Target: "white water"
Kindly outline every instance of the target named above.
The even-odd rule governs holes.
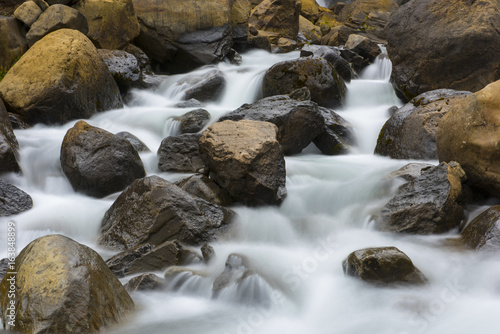
[[[171,290],[133,294],[138,309],[122,323],[106,330],[107,334],[248,333],[273,334],[277,332],[322,334],[327,333],[350,334],[443,334],[498,333],[500,302],[500,264],[498,259],[444,247],[444,239],[455,236],[456,230],[445,236],[401,236],[375,231],[369,223],[370,214],[386,203],[391,195],[382,190],[380,180],[383,175],[409,162],[377,157],[372,154],[379,131],[388,116],[387,108],[399,103],[388,81],[390,67],[388,61],[381,59],[349,84],[346,105],[339,113],[353,124],[360,146],[350,155],[332,157],[306,153],[286,159],[288,196],[281,207],[251,208],[235,207],[238,217],[227,239],[213,244],[217,257],[209,266],[199,265],[190,268],[202,272],[203,276],[185,274],[184,279],[171,284]],[[12,218],[18,224],[18,251],[37,237],[52,233],[62,233],[97,250],[106,258],[112,254],[95,245],[101,219],[117,195],[100,200],[75,193],[62,173],[59,164],[59,151],[63,136],[74,122],[58,127],[38,126],[32,129],[15,131],[21,147],[21,164],[25,176],[7,175],[6,179],[29,193],[34,199],[34,209]],[[146,143],[153,152],[141,155],[149,175],[157,174],[170,179],[181,176],[158,172],[155,152],[163,138],[178,131],[178,125],[172,118],[190,110],[173,107],[182,95],[182,87],[173,87],[182,76],[176,76],[158,90],[136,92],[133,102],[128,108],[101,113],[88,122],[112,132],[129,131]],[[378,246],[395,246],[405,252],[429,279],[430,284],[419,288],[375,288],[343,275],[341,262],[353,250]],[[297,53],[271,56],[263,51],[245,55],[242,66],[222,64],[218,66],[228,77],[228,87],[221,100],[207,106],[213,122],[221,115],[255,99],[258,95],[259,80],[265,70],[277,61],[297,57]],[[233,288],[225,291],[220,299],[212,299],[211,287],[214,280],[223,270],[226,259],[231,252],[245,255],[262,278],[253,277],[245,282],[244,291]],[[269,300],[267,307],[249,303],[245,293]],[[6,239],[6,229],[0,231],[0,241]],[[0,258],[7,256],[2,242]]]

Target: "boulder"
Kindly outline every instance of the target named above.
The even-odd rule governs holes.
[[[117,250],[126,250],[147,242],[154,246],[176,239],[183,243],[190,245],[199,245],[215,239],[225,231],[233,216],[232,211],[215,205],[196,197],[192,196],[178,187],[157,176],[152,176],[134,181],[117,199],[106,213],[103,219],[99,243],[109,248]]]
[[[288,94],[297,89],[303,87],[307,87],[311,93],[311,100],[324,107],[333,108],[340,106],[343,102],[347,91],[346,85],[335,69],[329,62],[322,58],[306,57],[302,57],[295,60],[283,61],[272,66],[266,73],[264,77],[262,90],[264,97],[284,94]]]
[[[1,99],[0,100],[0,173],[11,172],[20,172],[21,170],[18,161],[18,155],[19,145],[17,139],[14,134],[11,122],[7,111]]]
[[[463,208],[459,203],[462,190],[462,183],[466,177],[459,164],[451,161],[450,164],[442,163],[437,166],[423,169],[420,176],[399,188],[396,194],[382,209],[376,218],[376,223],[379,229],[386,231],[419,234],[425,234],[442,233],[459,226],[463,218],[464,212]]]
[[[500,133],[498,129],[500,122],[498,115],[500,111],[500,81],[496,81],[480,91],[456,101],[450,106],[450,110],[439,122],[436,138],[439,161],[458,161],[466,173],[470,185],[481,189],[494,196],[500,197],[500,152],[497,148],[500,144]]]
[[[287,194],[285,186],[286,178],[285,162],[283,152],[277,138],[278,129],[273,123],[244,120],[237,122],[227,120],[212,125],[204,131],[199,141],[201,150],[207,159],[211,178],[231,195],[235,201],[250,205],[276,205],[281,203]]]
[[[198,141],[201,135],[199,134],[183,134],[176,136],[171,136],[164,138],[158,150],[158,168],[162,171],[193,173],[199,173],[204,174],[208,173],[207,166],[204,156],[200,151]]]
[[[314,23],[319,19],[320,14],[320,10],[319,6],[316,1],[317,0],[301,0],[301,10],[300,14],[308,20]]]
[[[124,131],[122,132],[116,133],[117,138],[121,138],[125,139],[131,143],[134,149],[138,152],[150,152],[150,150],[144,142],[142,142],[139,138],[128,132]]]
[[[477,250],[488,251],[498,251],[500,248],[500,206],[496,205],[491,207],[484,211],[471,221],[460,234],[461,238],[467,247]]]
[[[330,109],[319,107],[319,110],[323,116],[324,122],[323,130],[313,141],[323,154],[328,155],[347,154],[356,143],[353,127],[347,121]]]
[[[86,18],[79,12],[76,9],[63,5],[56,4],[51,6],[40,15],[38,19],[34,22],[26,35],[27,42],[30,47],[34,45],[38,41],[50,33],[60,29],[71,29],[80,31],[85,36],[88,32],[88,26]]]
[[[244,50],[247,44],[248,30],[248,23],[252,7],[251,3],[247,0],[233,0],[233,3],[231,13],[231,20],[233,39],[234,44],[233,47],[241,51]]]
[[[381,155],[390,157],[394,159],[407,159],[438,160],[436,141],[436,134],[440,120],[449,112],[453,101],[458,100],[471,93],[463,91],[457,91],[445,89],[440,89],[421,94],[396,111],[385,124],[381,130],[378,138],[375,153]]]
[[[355,34],[351,34],[345,44],[345,49],[350,50],[356,53],[364,58],[366,64],[372,63],[379,54],[381,54],[381,51],[379,47],[376,43],[369,39],[360,35]]]
[[[309,57],[309,56],[322,58],[328,61],[334,67],[337,72],[346,82],[350,82],[353,75],[350,64],[347,60],[343,58],[339,49],[332,47],[324,45],[304,45],[299,56],[304,57]]]
[[[284,154],[288,155],[300,153],[305,148],[324,130],[325,123],[322,115],[316,103],[309,101],[299,102],[287,96],[281,95],[262,99],[250,105],[246,103],[236,110],[221,117],[219,121],[231,120],[233,121],[248,120],[268,122],[275,124],[278,128],[277,140],[280,144]]]
[[[0,16],[0,72],[6,72],[16,60],[20,58],[27,49],[28,51],[28,45],[24,36],[22,23],[13,17],[8,17]]]
[[[115,0],[111,1],[93,0],[80,0],[74,7],[85,16],[88,22],[89,29],[88,36],[98,48],[107,49],[120,49],[124,47],[138,36],[140,31],[140,27],[137,18],[132,0]]]
[[[145,0],[132,0],[141,28],[140,33],[135,42],[150,58],[161,64],[164,70],[177,73],[187,71],[203,65],[216,63],[222,60],[230,50],[232,43],[232,34],[231,17],[232,1],[226,0],[201,1],[195,0],[171,0],[167,1]]]
[[[0,83],[0,94],[10,111],[20,115],[31,125],[38,122],[49,123],[64,123],[71,119],[80,118],[90,118],[95,112],[117,108],[122,108],[123,104],[115,81],[90,40],[77,30],[61,29],[46,36],[27,51],[24,55],[11,69]]]
[[[7,329],[16,329],[23,333],[35,334],[48,333],[97,333],[105,326],[117,322],[124,315],[133,309],[134,303],[117,278],[113,275],[99,255],[93,250],[62,235],[50,235],[36,239],[24,248],[16,259],[16,270],[15,279],[16,289],[14,326],[7,325],[9,300],[7,292],[10,286],[9,279],[14,275],[8,272],[0,284],[0,307],[2,311],[2,320]]]
[[[313,44],[320,44],[322,35],[321,32],[320,28],[316,26],[310,21],[302,16],[300,16],[299,19],[299,32],[303,34],[307,41]]]
[[[128,292],[133,293],[139,291],[162,290],[165,286],[165,280],[152,273],[147,273],[149,274],[144,274],[134,277],[127,282],[124,287]]]
[[[202,130],[206,126],[209,121],[211,116],[209,112],[204,109],[199,108],[191,111],[181,116],[180,121],[180,129],[181,133],[196,133]]]
[[[192,195],[203,199],[214,204],[221,206],[227,206],[233,203],[227,191],[222,188],[211,179],[204,175],[197,174],[178,182],[175,184],[185,191]]]
[[[75,190],[94,197],[102,197],[123,190],[134,180],[145,176],[145,170],[139,155],[130,142],[104,130],[90,125],[83,121],[79,121],[66,134],[62,143],[60,160],[63,171]]]
[[[176,83],[179,85],[187,85],[188,87],[185,91],[184,97],[186,100],[195,99],[201,102],[214,101],[219,99],[226,85],[226,79],[222,71],[215,69],[200,75],[194,74],[189,75]]]
[[[142,79],[142,74],[136,57],[126,51],[116,50],[99,49],[97,50],[116,82],[122,95],[126,95],[131,88],[142,88],[144,85]]]
[[[500,32],[497,28],[500,24],[500,5],[497,0],[472,1],[452,0],[444,2],[439,0],[424,0],[409,2],[395,11],[385,29],[388,43],[387,50],[393,65],[391,81],[400,98],[408,100],[427,91],[443,88],[476,92],[490,83],[500,79],[500,59],[497,55],[500,51]]]
[[[42,13],[41,9],[35,2],[31,1],[27,1],[23,3],[14,11],[14,17],[23,22],[25,25],[30,26],[37,20]]]
[[[407,255],[395,247],[382,247],[378,248],[369,248],[358,250],[350,254],[343,262],[343,269],[345,274],[359,279],[368,283],[380,286],[407,285],[421,285],[427,282],[426,278],[422,273],[413,263]]]
[[[31,209],[33,205],[32,197],[20,189],[12,185],[0,180],[0,217],[15,215]]]

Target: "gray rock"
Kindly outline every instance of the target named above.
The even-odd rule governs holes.
[[[206,126],[209,121],[211,116],[209,112],[204,109],[199,109],[193,110],[181,116],[180,120],[181,124],[180,125],[180,129],[181,133],[196,133],[202,130]]]
[[[461,233],[461,238],[467,247],[477,250],[486,251],[496,251],[500,250],[500,206],[497,205],[489,208],[480,214],[469,223]]]
[[[374,61],[377,56],[381,53],[379,46],[373,41],[366,37],[354,34],[351,34],[348,39],[345,45],[345,49],[352,51],[361,56],[365,59],[365,62],[370,63]]]
[[[215,69],[200,75],[191,74],[178,82],[179,85],[187,84],[189,87],[185,90],[185,100],[195,99],[202,102],[213,101],[218,100],[226,85],[226,80],[224,74],[219,70]]]
[[[215,257],[215,252],[212,246],[211,246],[207,243],[201,247],[201,250],[205,263],[208,263],[212,261]]]
[[[6,274],[8,270],[8,268],[9,260],[6,258],[0,260],[0,282],[1,282],[3,278]]]
[[[330,109],[319,107],[319,109],[324,119],[324,128],[320,135],[315,138],[313,142],[320,150],[324,155],[334,155],[345,154],[349,152],[352,146],[356,144],[353,128],[347,121]]]
[[[97,50],[119,87],[123,96],[132,88],[140,88],[144,87],[142,80],[142,74],[136,57],[128,52],[120,50],[113,50],[99,49]]]
[[[152,273],[144,274],[135,277],[131,279],[126,283],[124,287],[129,293],[133,293],[138,291],[142,291],[161,290],[165,287],[165,280]]]
[[[192,173],[194,172],[203,174],[208,173],[208,171],[205,159],[199,148],[198,141],[201,135],[199,134],[183,134],[176,136],[171,136],[164,138],[158,150],[158,157],[159,159],[158,166],[161,171],[183,172]]]
[[[38,18],[42,13],[41,9],[35,2],[31,1],[27,1],[23,3],[15,10],[14,15],[17,19],[21,21],[28,26],[31,26]]]
[[[18,161],[18,155],[19,145],[15,136],[8,113],[1,99],[0,100],[0,173],[11,172],[20,172],[21,170]]]
[[[0,216],[9,216],[18,214],[31,209],[33,207],[33,203],[32,199],[28,194],[16,187],[1,180],[0,181]]]
[[[353,76],[353,74],[349,62],[342,57],[340,50],[334,47],[329,46],[325,45],[317,45],[307,44],[303,46],[300,55],[302,57],[310,57],[308,56],[323,58],[333,65],[333,66],[338,73],[346,82],[350,82]]]
[[[146,146],[147,145],[138,138],[132,134],[128,132],[124,131],[124,132],[115,133],[117,137],[125,139],[131,143],[134,148],[137,152],[150,152],[150,149]]]

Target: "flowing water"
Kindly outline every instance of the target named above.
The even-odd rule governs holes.
[[[372,154],[380,128],[388,117],[388,107],[400,104],[388,82],[391,68],[388,58],[380,58],[349,84],[345,107],[336,111],[353,124],[359,144],[351,154],[333,157],[320,155],[312,146],[299,155],[286,158],[288,196],[280,207],[249,208],[233,207],[238,216],[228,237],[213,244],[217,258],[207,266],[199,264],[190,267],[194,273],[186,272],[174,278],[166,291],[134,293],[137,310],[120,324],[104,330],[108,334],[254,333],[369,334],[460,333],[498,333],[500,322],[500,262],[496,258],[449,248],[445,240],[456,236],[457,231],[438,236],[404,236],[376,231],[370,222],[370,215],[387,202],[394,190],[388,189],[380,182],[385,174],[409,162],[379,157]],[[60,145],[65,134],[75,121],[62,126],[50,127],[39,125],[29,130],[17,130],[23,176],[8,174],[6,179],[33,196],[34,208],[10,219],[16,222],[18,230],[18,251],[37,237],[54,233],[64,234],[95,249],[105,258],[113,254],[95,244],[102,217],[118,194],[98,200],[75,193],[61,171],[59,160]],[[188,111],[173,107],[182,97],[184,87],[176,83],[183,75],[170,77],[159,89],[152,91],[136,91],[127,108],[102,113],[90,119],[89,123],[112,132],[129,131],[146,143],[153,152],[140,154],[149,175],[156,174],[173,181],[185,176],[158,172],[155,152],[165,136],[178,133],[178,123],[174,118]],[[406,253],[430,280],[424,287],[375,288],[343,275],[342,260],[355,249],[378,246],[395,246]],[[222,115],[258,98],[261,79],[266,69],[276,62],[298,57],[298,53],[271,55],[261,50],[245,54],[242,66],[219,64],[218,68],[226,74],[228,84],[221,100],[206,106],[214,121]],[[238,286],[223,290],[216,299],[212,297],[212,283],[223,270],[226,259],[233,253],[245,256],[259,275],[250,276]],[[6,229],[0,229],[0,240],[7,240]],[[6,257],[6,248],[1,242],[0,258]]]

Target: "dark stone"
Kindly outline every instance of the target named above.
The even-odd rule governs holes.
[[[134,149],[138,152],[150,152],[150,149],[146,146],[147,145],[138,138],[132,134],[128,132],[124,131],[125,132],[120,132],[116,134],[117,137],[125,139],[131,143]]]
[[[233,202],[230,196],[227,191],[222,188],[216,183],[205,175],[196,174],[175,184],[180,187],[180,188],[194,196],[201,198],[207,201],[217,205],[224,206],[231,205]]]
[[[224,74],[219,70],[215,69],[200,75],[191,74],[178,82],[179,85],[188,85],[189,87],[185,92],[185,100],[195,99],[202,102],[214,101],[219,99],[226,85],[226,80]]]
[[[9,115],[1,99],[0,100],[0,173],[13,172],[20,172],[21,170],[18,161],[18,153],[19,145],[15,136],[9,116]]]
[[[129,293],[133,293],[138,291],[142,291],[161,290],[165,287],[165,280],[152,273],[144,274],[135,277],[129,280],[124,286]]]
[[[352,51],[364,58],[366,64],[372,63],[379,54],[381,54],[381,51],[377,43],[374,42],[368,38],[355,34],[351,34],[348,39],[345,45],[345,49]]]
[[[0,260],[0,282],[1,282],[3,278],[6,274],[8,270],[8,268],[9,260],[6,258]]]
[[[480,214],[469,223],[461,233],[461,237],[467,247],[477,250],[488,251],[498,251],[500,248],[500,206],[497,205],[489,208]]]
[[[310,57],[308,56],[323,58],[333,65],[333,66],[337,72],[346,82],[350,82],[353,75],[351,68],[348,61],[342,57],[340,50],[334,47],[323,45],[314,45],[306,44],[302,49],[300,55],[302,57]]]
[[[201,135],[199,134],[183,134],[176,136],[171,136],[164,138],[158,150],[158,157],[159,159],[158,166],[161,171],[183,172],[204,174],[208,172],[207,166],[204,157],[200,151],[198,141]]]
[[[25,211],[29,210],[33,207],[33,203],[32,198],[28,194],[16,187],[1,180],[0,181],[0,216],[9,216],[18,214]]]
[[[204,262],[207,263],[211,262],[215,257],[215,252],[212,246],[211,246],[207,243],[201,247],[201,251],[203,256]]]
[[[143,86],[141,70],[138,64],[137,58],[133,55],[125,51],[119,50],[113,50],[99,49],[97,50],[116,82],[122,95],[126,95],[129,90],[133,88],[143,88]]]
[[[330,109],[319,107],[319,109],[324,119],[324,128],[321,134],[317,137],[313,141],[323,154],[328,155],[334,155],[345,154],[349,152],[352,146],[356,143],[352,126],[347,121]]]
[[[180,121],[181,122],[180,129],[181,133],[196,133],[202,130],[206,125],[209,121],[211,116],[209,112],[204,109],[199,109],[193,110],[181,116]]]
[[[356,53],[350,50],[344,49],[340,50],[340,51],[343,58],[350,63],[351,63],[354,69],[359,72],[364,66],[365,65],[364,60],[364,58]]]

